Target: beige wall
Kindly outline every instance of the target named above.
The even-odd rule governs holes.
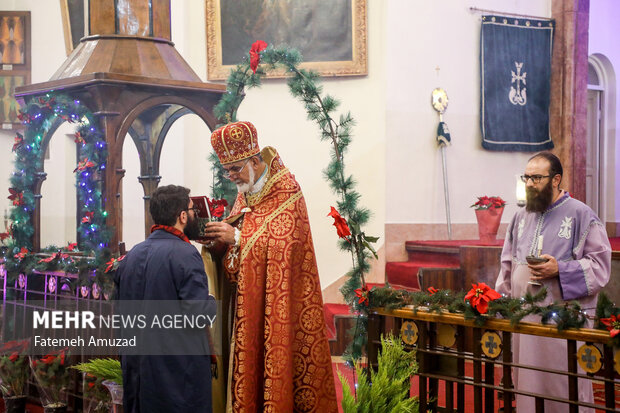
[[[499,195],[508,202],[501,222],[508,222],[516,210],[515,175],[522,173],[528,154],[493,152],[482,150],[479,124],[480,78],[479,50],[480,14],[470,12],[469,6],[539,16],[550,16],[550,0],[512,1],[500,2],[479,0],[465,3],[392,0],[388,2],[387,63],[387,103],[386,107],[387,141],[386,196],[389,201],[385,223],[403,237],[388,235],[389,243],[386,247],[387,261],[403,259],[405,237],[417,234],[422,239],[447,238],[441,154],[435,142],[438,116],[430,104],[431,91],[436,87],[444,87],[449,97],[449,106],[443,118],[450,128],[453,145],[447,148],[449,191],[454,238],[476,235],[467,225],[475,223],[475,213],[470,207],[481,195]],[[412,30],[424,41],[404,41]]]

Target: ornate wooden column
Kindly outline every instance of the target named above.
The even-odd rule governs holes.
[[[572,196],[585,202],[585,193],[587,137],[586,133],[587,113],[587,89],[589,6],[590,0],[552,0],[552,16],[556,21],[556,29],[554,40],[552,64],[550,122],[551,135],[556,147],[554,151],[561,159],[564,169],[564,176],[561,187],[570,192]]]

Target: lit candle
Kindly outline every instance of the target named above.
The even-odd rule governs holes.
[[[538,252],[538,256],[540,256],[542,252],[543,246],[543,235],[540,235],[538,238],[538,249],[537,247]]]

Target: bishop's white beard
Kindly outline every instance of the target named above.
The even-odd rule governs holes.
[[[251,192],[253,188],[255,182],[254,181],[255,175],[254,170],[250,167],[249,169],[248,167],[249,177],[249,181],[246,183],[240,184],[236,184],[238,192],[243,193]]]

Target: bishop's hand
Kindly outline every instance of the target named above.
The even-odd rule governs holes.
[[[207,238],[211,240],[229,245],[235,245],[235,228],[229,224],[224,222],[208,222],[205,227],[204,233]]]

